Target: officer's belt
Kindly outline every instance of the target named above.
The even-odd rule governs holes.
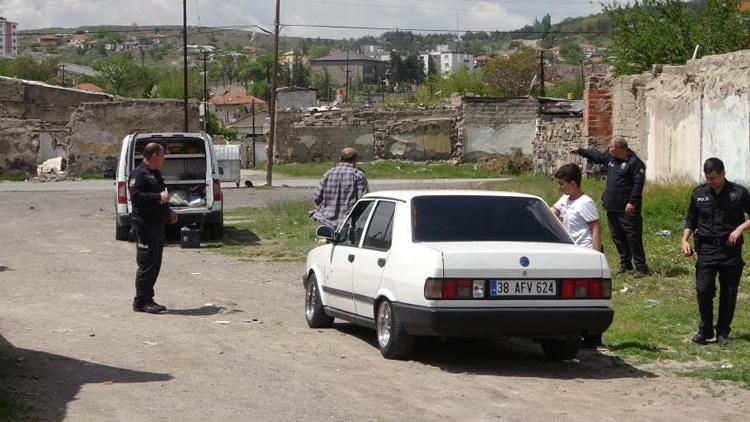
[[[701,235],[697,239],[699,243],[703,244],[707,244],[717,246],[730,246],[727,243],[729,236],[711,237]],[[737,243],[740,244],[741,240]]]

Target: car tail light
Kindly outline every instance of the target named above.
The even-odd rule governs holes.
[[[117,184],[117,204],[127,204],[127,193],[126,182],[124,181],[118,181]]]
[[[222,182],[218,179],[213,179],[213,201],[221,201],[223,197],[220,184]]]
[[[425,283],[424,292],[425,299],[432,300],[442,299],[445,300],[462,300],[479,299],[484,298],[484,280],[462,279],[452,279],[428,278]]]
[[[565,299],[609,299],[611,296],[611,279],[564,279],[561,281],[560,298]]]

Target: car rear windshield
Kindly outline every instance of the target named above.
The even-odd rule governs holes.
[[[508,241],[527,242],[572,243],[570,238],[543,201],[535,198],[491,196],[460,196],[427,196],[415,197],[412,201],[412,217],[413,239],[417,242]]]

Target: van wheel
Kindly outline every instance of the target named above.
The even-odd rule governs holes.
[[[401,322],[395,314],[391,302],[385,299],[379,303],[377,310],[376,322],[378,346],[383,356],[388,359],[404,359],[410,354],[414,343],[414,337],[405,331]]]
[[[130,230],[130,226],[121,226],[118,224],[116,224],[116,228],[115,237],[116,240],[124,241],[128,241],[129,239]]]
[[[307,324],[311,328],[330,328],[333,324],[334,318],[325,313],[320,296],[316,278],[313,272],[309,277],[305,295],[305,316]]]
[[[565,339],[542,339],[540,342],[546,359],[550,361],[570,360],[576,358],[580,349],[581,343],[581,337],[570,337]]]

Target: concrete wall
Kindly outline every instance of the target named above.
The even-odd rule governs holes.
[[[277,110],[298,109],[304,109],[318,105],[317,104],[317,90],[313,89],[305,89],[283,88],[277,91],[276,106]]]
[[[68,159],[69,163],[68,171],[71,176],[87,172],[98,172],[107,167],[114,167],[120,151],[122,139],[126,134],[134,132],[182,132],[184,128],[184,113],[182,100],[132,100],[107,103],[87,103],[78,108],[71,117],[68,126],[69,135],[65,141],[69,151]],[[199,131],[199,126],[197,104],[190,102],[190,131]]]
[[[464,160],[473,161],[486,156],[511,154],[515,148],[519,148],[526,154],[531,155],[533,151],[533,144],[536,128],[536,119],[539,113],[539,102],[534,98],[494,98],[468,97],[463,100],[462,110],[463,120],[459,128],[459,137],[462,142]]]
[[[39,147],[39,133],[42,127],[42,122],[38,120],[0,118],[0,175],[12,171],[22,171],[36,175],[37,161],[37,154]]]

